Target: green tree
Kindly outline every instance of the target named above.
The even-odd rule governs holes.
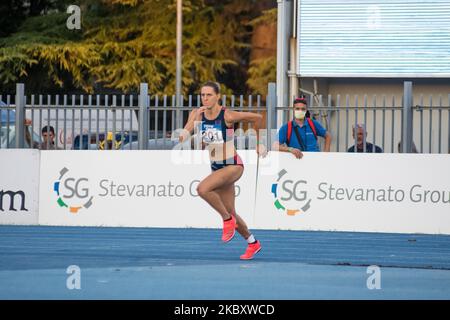
[[[37,16],[30,16],[30,12],[26,12],[27,17],[14,34],[0,38],[0,82],[4,89],[12,88],[17,81],[24,82],[31,91],[47,91],[56,85],[63,91],[80,89],[86,92],[100,91],[106,89],[130,92],[137,90],[141,82],[148,82],[151,94],[174,93],[175,83],[175,43],[176,5],[175,0],[155,0],[151,1],[131,0],[82,0],[78,2],[82,10],[82,30],[68,30],[66,26],[68,15],[65,11],[70,1],[49,1],[41,1],[41,9]],[[252,26],[248,24],[255,16],[251,8],[257,1],[230,1],[183,0],[183,88],[185,94],[197,91],[200,83],[210,79],[223,80],[226,90],[241,88],[241,92],[245,93],[250,46],[249,41]]]
[[[246,82],[251,91],[256,93],[267,94],[267,83],[276,81],[276,50],[267,50],[250,61],[250,65],[248,69],[248,78]],[[277,11],[276,8],[264,11],[262,15],[254,19],[249,24],[255,29],[262,26],[267,27],[271,30],[276,31],[276,23]],[[267,30],[264,28],[263,32]]]

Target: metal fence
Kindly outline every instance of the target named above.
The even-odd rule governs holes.
[[[334,96],[308,96],[310,103],[309,109],[313,115],[332,135],[331,151],[339,152],[346,151],[356,144],[356,139],[353,135],[353,127],[361,123],[367,130],[366,141],[382,148],[383,152],[390,153],[450,153],[450,106],[444,104],[444,95],[435,96],[419,94],[414,95],[417,99],[413,99],[412,82],[405,82],[403,96],[399,97],[394,95],[390,96],[383,95],[363,96],[338,95]],[[283,119],[289,119],[289,108],[281,108]],[[450,104],[450,94],[446,94],[448,103]],[[406,141],[405,145],[400,141]]]
[[[15,95],[0,95],[0,148],[40,148],[47,149],[51,146],[42,142],[41,129],[46,126],[52,126],[55,131],[55,149],[94,150],[172,149],[177,142],[177,123],[185,123],[190,110],[201,105],[200,95],[182,96],[183,106],[177,108],[175,96],[149,96],[147,84],[141,84],[139,95],[36,95],[26,96],[24,84],[18,84]],[[443,106],[443,97],[425,97],[421,95],[417,102],[413,101],[411,82],[405,82],[403,97],[371,96],[330,96],[312,95],[308,96],[311,115],[322,124],[332,136],[331,151],[344,152],[356,143],[356,137],[352,136],[353,127],[358,124],[363,124],[367,132],[365,140],[379,146],[386,152],[450,153],[450,106]],[[288,106],[276,106],[276,98],[275,84],[269,83],[267,96],[254,95],[222,96],[222,104],[234,110],[256,112],[262,114],[265,120],[264,141],[270,147],[275,139],[279,126],[292,118],[292,108]],[[237,149],[253,149],[256,145],[256,137],[251,124],[238,123],[235,127],[235,138]],[[319,143],[323,149],[323,139],[318,138]],[[448,99],[450,105],[450,93]]]
[[[190,111],[201,104],[200,95],[193,95],[182,97],[183,107],[176,107],[176,100],[174,95],[153,96],[148,94],[147,84],[141,84],[139,95],[37,95],[25,96],[24,91],[24,84],[18,84],[16,95],[0,95],[0,111],[2,118],[0,129],[0,148],[40,148],[47,149],[51,146],[42,142],[41,129],[47,126],[53,126],[55,133],[55,149],[90,150],[108,150],[171,149],[178,142],[176,125],[179,118],[184,125]],[[231,96],[223,95],[221,101],[223,105],[238,111],[248,111],[266,114],[267,107],[263,104],[268,98],[259,95],[241,96]],[[252,126],[240,123],[236,127],[236,134],[242,135]]]

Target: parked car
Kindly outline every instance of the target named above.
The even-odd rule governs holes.
[[[98,134],[98,141],[97,138],[97,133],[86,134],[78,135],[75,138],[72,147],[73,150],[85,150],[89,149],[94,150],[102,150],[107,149],[109,150],[116,149],[114,150],[121,149],[123,144],[129,143],[131,141],[138,141],[138,132],[127,132],[125,131],[122,138],[122,132],[116,132],[115,136],[114,147],[113,144],[113,132],[101,133]],[[80,146],[80,140],[81,142],[81,149]]]
[[[169,150],[173,149],[178,142],[178,141],[171,140],[170,138],[161,138],[157,139],[149,139],[148,141],[148,145],[147,149],[150,150]],[[128,143],[123,145],[122,150],[133,150],[137,150],[139,149],[139,145],[138,141],[134,141],[130,143],[132,144],[131,145]]]
[[[179,143],[177,138],[168,138],[164,139],[160,138],[158,139],[149,139],[148,141],[147,150],[171,150]],[[234,141],[236,149],[241,150],[255,149],[256,143],[256,136],[250,136],[246,135],[244,136],[234,136]],[[139,150],[139,145],[138,141],[135,141],[130,144],[128,143],[123,145],[121,149],[128,150]]]
[[[76,135],[72,147],[73,150],[101,150],[108,149],[108,150],[115,149],[115,150],[122,149],[128,150],[130,147],[129,142],[137,142],[139,134],[137,131],[123,131],[123,141],[122,138],[122,132],[120,131],[116,132],[115,139],[115,144],[113,147],[113,133],[110,131],[106,133],[102,132],[98,134],[98,142],[97,139],[97,132],[91,132],[90,137],[87,133],[80,135],[81,134]],[[164,134],[162,130],[157,132],[157,136],[162,142]],[[148,133],[148,137],[155,137],[155,133],[153,130]],[[165,132],[166,140],[170,140],[170,131]],[[137,144],[130,146],[134,149],[138,149]],[[80,148],[80,139],[82,142],[81,149]],[[106,137],[106,143],[105,140],[105,135]],[[152,143],[150,141],[150,146]]]
[[[15,148],[16,138],[15,110],[10,110],[9,112],[5,109],[0,109],[0,149],[11,148]],[[39,148],[41,141],[41,137],[36,133],[32,129],[31,125],[27,121],[24,126],[25,132],[25,148]],[[0,101],[0,107],[7,105]]]

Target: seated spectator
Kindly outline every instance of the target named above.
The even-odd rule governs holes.
[[[354,125],[352,132],[352,136],[354,140],[355,138],[355,133],[356,135],[356,141],[357,145],[356,152],[377,153],[383,153],[383,152],[382,148],[378,146],[366,141],[367,136],[367,132],[364,124],[357,124],[355,129]],[[355,152],[355,146],[353,146],[349,148],[347,152]]]

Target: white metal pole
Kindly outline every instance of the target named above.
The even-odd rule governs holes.
[[[177,0],[177,13],[176,36],[176,108],[180,108],[182,104],[181,99],[182,77],[182,0]],[[177,128],[181,128],[182,126],[181,112],[177,110],[176,115],[177,122],[176,123]]]

